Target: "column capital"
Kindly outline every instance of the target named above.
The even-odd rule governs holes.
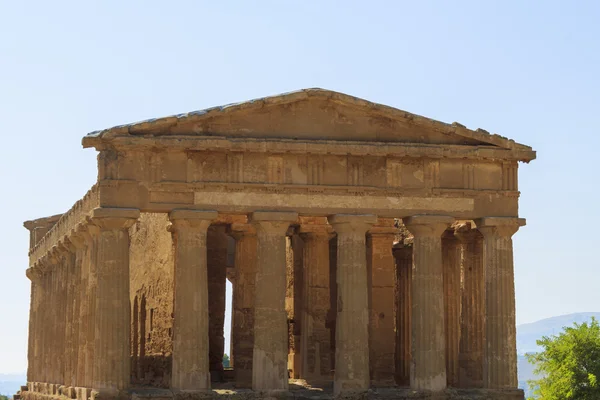
[[[367,234],[371,236],[388,236],[395,235],[399,233],[399,229],[395,225],[394,219],[387,219],[379,218],[377,223],[368,230]]]
[[[267,234],[284,235],[288,229],[290,224],[298,220],[298,214],[295,212],[282,212],[260,211],[252,213],[250,220],[258,232]]]
[[[46,253],[46,254],[39,258],[36,264],[39,269],[42,273],[47,273],[45,272],[51,271],[54,265],[53,260],[51,257],[50,252]]]
[[[125,230],[132,226],[135,221],[140,217],[140,210],[132,208],[95,208],[91,214],[91,219],[92,223],[102,230]]]
[[[238,240],[246,236],[256,236],[256,229],[252,224],[248,223],[234,223],[229,226],[226,233],[235,239]]]
[[[471,243],[481,237],[481,233],[473,227],[471,223],[464,223],[456,226],[454,232],[454,236],[462,243]]]
[[[510,237],[516,233],[520,227],[526,225],[526,221],[524,218],[512,217],[486,217],[474,220],[478,230],[485,236],[499,236]]]
[[[298,227],[297,233],[304,239],[320,238],[325,240],[329,240],[335,236],[332,226],[327,224],[303,224]]]
[[[435,237],[441,237],[442,233],[454,222],[454,218],[449,216],[437,215],[417,215],[409,217],[403,218],[403,222],[406,227],[414,236]]]
[[[52,246],[47,255],[47,261],[51,266],[55,266],[59,264],[60,262],[61,251],[59,247],[59,246],[58,242],[57,245]]]
[[[40,268],[39,267],[34,265],[34,266],[27,269],[26,272],[26,276],[34,283],[38,283],[40,280],[43,274]]]
[[[169,218],[171,223],[168,229],[170,232],[174,232],[189,229],[198,229],[206,232],[211,223],[218,217],[218,211],[202,210],[176,209],[169,212]]]
[[[336,214],[328,217],[329,222],[337,233],[359,233],[364,235],[373,225],[377,223],[377,216],[372,214],[363,214],[359,215],[349,214]]]
[[[71,230],[71,235],[70,233],[69,239],[76,249],[81,249],[85,247],[87,240],[88,242],[89,233],[86,232],[86,224],[78,224],[75,228]]]
[[[74,252],[76,247],[73,242],[72,242],[68,236],[64,236],[58,243],[57,248],[58,248],[58,252],[60,256],[66,256]]]

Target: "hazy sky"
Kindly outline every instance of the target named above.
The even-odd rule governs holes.
[[[528,222],[515,236],[515,270],[518,324],[570,312],[600,311],[598,236],[600,226],[598,150],[600,146],[598,115],[600,107],[600,2],[590,1],[297,1],[71,1],[0,1],[0,208],[4,213],[0,241],[0,373],[25,371],[30,281],[26,280],[28,233],[21,222],[67,211],[96,181],[96,150],[81,148],[81,137],[91,130],[309,87],[324,87],[448,122],[457,121],[471,128],[480,127],[534,147],[539,159],[520,167],[521,214]]]

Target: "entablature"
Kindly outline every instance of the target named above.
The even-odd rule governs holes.
[[[419,158],[423,157],[434,158],[446,158],[480,160],[496,160],[528,162],[536,158],[535,150],[519,148],[502,148],[491,145],[470,145],[412,143],[373,141],[317,140],[305,140],[278,138],[239,138],[223,136],[190,136],[186,135],[158,136],[144,136],[118,135],[107,138],[83,141],[84,147],[94,147],[100,151],[119,151],[123,152],[132,151],[149,151],[153,152],[166,151],[172,152],[191,151],[216,151],[240,153],[280,153],[314,155],[336,155],[373,156]]]

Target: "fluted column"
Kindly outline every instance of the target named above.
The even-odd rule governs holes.
[[[96,320],[97,268],[97,240],[99,228],[91,223],[80,225],[76,227],[75,235],[72,234],[73,240],[80,239],[78,252],[81,257],[82,278],[81,281],[81,301],[79,314],[80,320],[78,364],[77,378],[79,387],[91,389],[93,385],[94,369],[94,365]]]
[[[304,243],[303,250],[303,285],[301,337],[302,341],[300,348],[302,355],[302,378],[306,379],[310,385],[322,384],[331,380],[331,367],[330,354],[331,350],[330,333],[327,324],[330,306],[330,296],[329,269],[330,265],[329,248],[329,241],[333,236],[332,227],[326,224],[304,224],[300,226],[299,233]]]
[[[414,237],[413,249],[412,302],[412,347],[411,388],[417,390],[442,391],[446,386],[445,339],[444,296],[441,235],[453,221],[452,217],[432,215],[421,215],[404,218],[404,224]]]
[[[448,229],[442,236],[442,255],[443,271],[445,322],[446,356],[447,385],[453,387],[458,386],[459,376],[459,354],[460,332],[461,292],[461,250],[459,240],[455,238],[453,229]]]
[[[459,359],[459,387],[470,388],[478,388],[483,386],[483,359],[484,337],[484,314],[485,310],[484,295],[483,254],[483,237],[477,229],[471,229],[470,224],[458,227],[455,232],[455,236],[461,241],[462,277],[461,316],[461,329]]]
[[[39,343],[40,331],[42,327],[38,325],[38,317],[40,310],[40,306],[42,299],[43,292],[41,286],[41,282],[42,274],[39,267],[34,266],[27,269],[26,276],[30,279],[31,283],[30,308],[29,319],[28,342],[28,357],[27,382],[40,382],[39,375],[40,354]]]
[[[64,317],[64,313],[62,310],[60,287],[61,283],[60,275],[61,269],[61,262],[57,246],[54,245],[49,255],[50,268],[49,273],[50,282],[49,311],[49,324],[45,326],[48,331],[47,352],[48,361],[47,366],[49,370],[48,375],[48,382],[55,385],[61,383],[62,379],[62,343],[64,328],[62,317]]]
[[[74,356],[75,352],[74,348],[75,344],[73,328],[74,328],[75,321],[73,313],[75,304],[74,293],[74,285],[76,280],[74,276],[75,270],[74,246],[70,240],[66,239],[59,243],[59,248],[61,264],[61,280],[60,312],[62,316],[63,327],[62,332],[59,330],[58,334],[61,338],[62,346],[62,373],[63,377],[61,383],[67,387],[71,387],[75,386],[75,379],[74,372],[76,368],[76,360]]]
[[[287,366],[288,342],[287,316],[285,309],[286,279],[286,232],[291,222],[297,221],[297,214],[292,212],[254,212],[251,219],[257,233],[257,269],[255,283],[255,314],[252,389],[261,391],[270,390],[288,390]]]
[[[335,369],[334,382],[334,395],[338,396],[355,392],[359,393],[368,390],[370,382],[369,371],[369,334],[368,330],[369,318],[366,249],[366,232],[377,220],[376,215],[349,215],[339,214],[329,217],[329,222],[337,233],[337,304]]]
[[[370,229],[367,235],[367,262],[369,286],[369,297],[370,319],[369,327],[370,371],[371,382],[376,386],[389,386],[395,384],[395,335],[396,327],[394,315],[395,301],[395,261],[392,252],[392,247],[397,230],[394,226],[394,220],[380,218],[375,226]]]
[[[412,246],[401,245],[393,250],[394,255],[396,259],[396,278],[397,282],[396,313],[396,322],[397,326],[396,335],[396,381],[399,386],[410,386],[411,348],[411,320],[412,310],[411,299],[412,277]]]
[[[512,235],[517,231],[519,227],[525,225],[525,219],[505,217],[486,217],[476,221],[477,227],[483,235],[483,241],[485,292],[485,336],[483,380],[485,388],[518,388],[517,372],[514,272]]]
[[[48,382],[50,377],[48,369],[49,357],[49,342],[48,338],[49,334],[49,329],[43,329],[48,326],[50,319],[50,309],[51,305],[50,298],[50,269],[51,265],[48,261],[46,255],[39,261],[39,267],[41,272],[40,283],[40,303],[38,309],[37,322],[37,326],[39,326],[39,345],[35,347],[39,348],[39,354],[37,364],[37,372],[39,382]]]
[[[95,323],[93,388],[102,395],[115,396],[120,392],[128,388],[130,381],[130,303],[129,229],[137,219],[140,213],[138,209],[114,208],[97,208],[92,211],[92,221],[98,228],[97,236],[96,273],[97,281]]]
[[[209,225],[217,216],[216,211],[174,210],[169,214],[172,224],[170,228],[173,235],[175,250],[174,309],[173,337],[172,378],[172,388],[176,390],[201,391],[210,390],[209,353],[209,314],[208,291],[207,256],[206,238]]]
[[[235,259],[234,263],[235,275],[235,282],[233,286],[233,294],[232,305],[233,309],[232,324],[232,336],[231,343],[233,348],[232,355],[235,361],[234,371],[236,387],[247,388],[252,387],[252,365],[254,341],[254,309],[257,245],[256,229],[249,224],[231,224],[230,234],[236,241]]]

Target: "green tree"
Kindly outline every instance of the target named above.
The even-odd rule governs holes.
[[[0,395],[0,400],[11,400],[10,398],[4,395]]]
[[[600,399],[600,354],[600,324],[593,317],[590,323],[575,324],[571,327],[566,327],[558,336],[544,337],[536,342],[544,351],[528,355],[528,361],[535,365],[535,373],[543,378],[527,382],[535,395],[529,399],[556,400],[595,400]]]
[[[224,354],[223,357],[223,367],[225,368],[229,368],[230,366],[230,359],[228,355],[226,354]]]

